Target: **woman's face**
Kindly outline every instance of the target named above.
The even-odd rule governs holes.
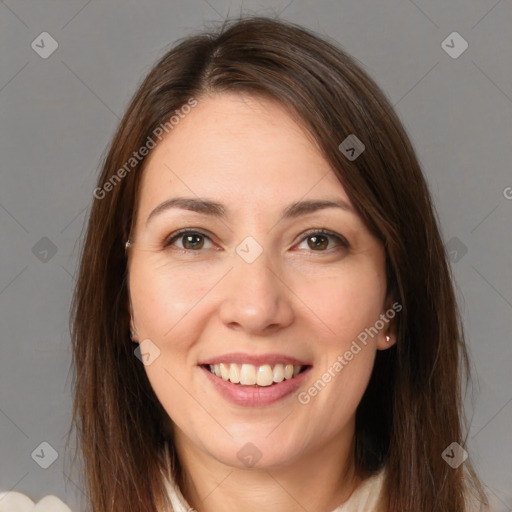
[[[149,155],[140,187],[140,203],[129,251],[129,282],[132,322],[145,362],[145,369],[155,393],[172,420],[177,448],[186,446],[204,456],[234,467],[280,467],[353,437],[355,412],[371,375],[376,350],[389,347],[386,336],[392,323],[384,320],[390,305],[386,300],[385,257],[383,246],[366,228],[329,165],[302,130],[278,103],[247,96],[223,93],[200,101]],[[198,208],[185,208],[169,203],[179,197],[194,201]],[[340,206],[321,208],[303,201],[333,201]],[[193,232],[174,236],[177,231],[186,228]],[[203,201],[216,202],[217,206],[201,205]],[[324,228],[329,234],[315,233]]]

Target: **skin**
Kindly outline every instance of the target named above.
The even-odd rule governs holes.
[[[370,378],[376,351],[386,349],[394,343],[393,322],[388,323],[307,405],[300,404],[295,393],[269,406],[253,408],[230,404],[211,384],[197,362],[229,351],[254,354],[283,353],[309,362],[313,367],[299,391],[306,391],[347,349],[362,330],[373,325],[392,303],[386,295],[385,252],[381,242],[372,235],[355,212],[336,208],[323,209],[291,220],[279,220],[281,211],[292,202],[309,199],[341,199],[354,208],[332,169],[307,134],[278,102],[246,95],[227,93],[203,98],[148,156],[139,192],[140,203],[131,237],[128,263],[132,326],[135,342],[149,339],[160,349],[160,355],[145,369],[154,391],[173,422],[175,444],[186,476],[182,494],[198,512],[247,510],[260,512],[271,504],[274,512],[304,509],[314,512],[327,512],[346,501],[360,482],[353,469],[354,414]],[[223,220],[180,209],[167,210],[153,217],[146,226],[149,213],[162,202],[178,196],[209,198],[224,204],[231,215]],[[260,256],[251,264],[243,260],[234,249],[249,235],[264,248]],[[331,237],[321,238],[320,249],[304,233],[311,228],[325,228],[347,239],[348,249]],[[260,460],[250,469],[237,457],[237,451],[250,441],[262,454]],[[167,248],[163,246],[173,232],[188,227],[208,235],[187,241],[183,235]],[[188,255],[179,251],[189,247]]]

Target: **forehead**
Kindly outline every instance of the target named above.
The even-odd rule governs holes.
[[[215,197],[225,202],[235,202],[243,200],[247,208],[261,209],[274,203],[293,202],[307,194],[337,196],[350,204],[348,197],[329,164],[307,132],[287,110],[275,100],[259,97],[229,93],[202,98],[179,122],[148,156],[144,168],[140,193],[140,209],[147,209],[152,204],[178,194]]]

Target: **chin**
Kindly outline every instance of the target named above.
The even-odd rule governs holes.
[[[245,470],[250,469],[273,469],[286,466],[293,463],[295,458],[298,454],[298,449],[291,445],[287,446],[279,442],[279,440],[271,439],[260,433],[254,436],[246,435],[240,438],[231,439],[230,441],[220,446],[218,445],[209,450],[211,456],[227,466]]]

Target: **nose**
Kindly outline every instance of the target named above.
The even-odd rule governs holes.
[[[220,304],[219,314],[222,322],[231,329],[242,331],[251,335],[267,335],[290,325],[294,318],[294,311],[292,306],[293,294],[276,268],[272,268],[270,259],[264,251],[253,263],[248,263],[240,258],[235,259],[234,267],[223,282],[223,299]]]

